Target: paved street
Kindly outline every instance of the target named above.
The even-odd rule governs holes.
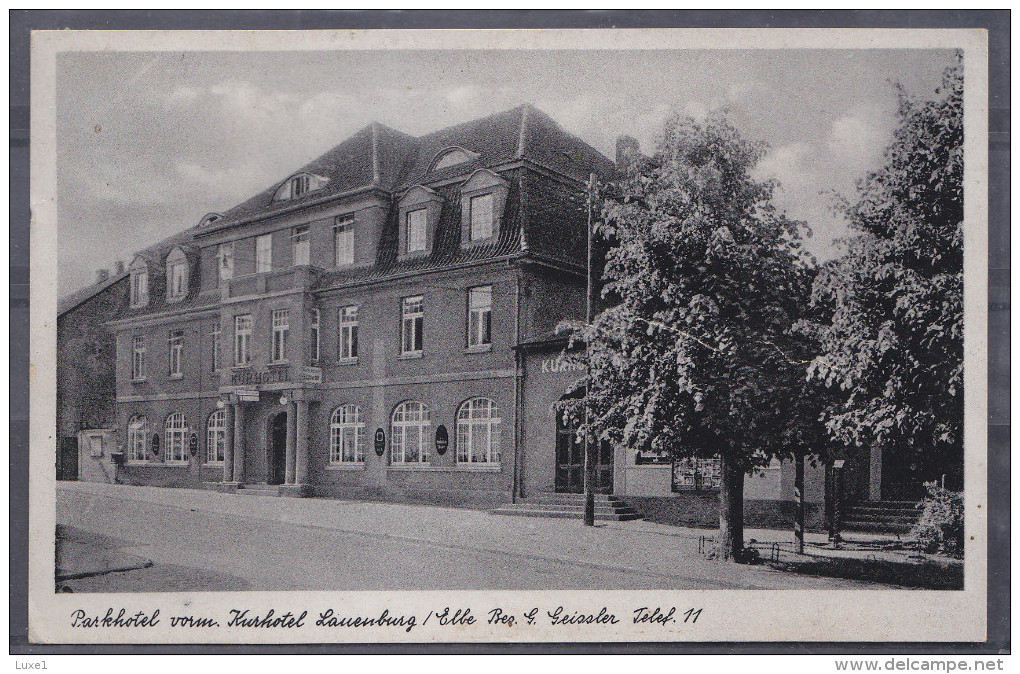
[[[202,590],[250,590],[607,589],[813,589],[888,588],[859,582],[786,573],[759,566],[741,566],[710,561],[697,553],[697,536],[690,531],[641,521],[602,523],[593,529],[583,527],[580,521],[496,516],[483,511],[380,503],[232,495],[206,491],[62,481],[57,487],[57,520],[81,540],[94,539],[112,554],[153,561],[153,566],[67,582],[74,591],[151,591],[191,589]]]

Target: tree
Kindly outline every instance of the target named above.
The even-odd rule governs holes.
[[[702,123],[676,115],[668,121],[654,157],[650,161],[633,163],[628,176],[614,187],[615,197],[604,200],[597,229],[611,244],[604,263],[602,296],[610,306],[580,331],[587,346],[587,395],[561,405],[586,437],[667,453],[675,458],[720,457],[722,473],[719,550],[724,559],[740,559],[743,551],[743,487],[745,474],[791,452],[790,439],[801,427],[790,427],[791,411],[798,403],[789,393],[803,387],[806,376],[805,338],[790,332],[810,293],[811,258],[801,250],[802,223],[793,222],[772,205],[773,182],[755,180],[750,173],[765,151],[764,145],[745,141],[725,118],[717,114]]]
[[[934,99],[919,102],[900,90],[898,127],[885,154],[884,165],[858,182],[856,201],[842,200],[841,208],[855,234],[844,242],[842,256],[823,267],[815,280],[812,302],[831,317],[827,322],[806,327],[821,344],[821,351],[810,369],[811,375],[842,394],[823,416],[832,437],[850,445],[878,444],[937,461],[957,459],[962,446],[963,398],[963,80],[960,56],[955,65],[947,69]]]

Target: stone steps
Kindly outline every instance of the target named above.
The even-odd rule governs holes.
[[[582,519],[585,507],[585,498],[583,494],[540,494],[517,502],[505,504],[491,512],[496,515],[534,517]],[[599,521],[621,521],[641,519],[643,515],[616,496],[599,494],[595,498],[595,519]]]
[[[242,495],[257,496],[279,496],[279,485],[259,484],[246,484],[238,486],[237,493]]]
[[[842,528],[851,531],[904,534],[908,533],[917,521],[921,511],[916,502],[908,501],[867,501],[851,507],[843,521]]]

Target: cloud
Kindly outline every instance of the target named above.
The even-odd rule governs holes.
[[[834,160],[843,163],[848,169],[859,171],[878,164],[885,148],[891,140],[891,123],[879,110],[864,110],[842,115],[833,121],[826,139],[826,145]]]

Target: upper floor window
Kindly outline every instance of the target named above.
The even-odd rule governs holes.
[[[401,353],[406,355],[421,354],[423,347],[423,321],[424,317],[423,296],[415,296],[402,299],[402,322]]]
[[[355,360],[358,356],[358,306],[347,306],[338,309],[338,334],[337,338],[338,352],[338,360],[343,361]]]
[[[250,314],[241,315],[235,316],[234,355],[234,361],[236,366],[244,366],[250,364],[251,360],[251,348],[252,320]]]
[[[183,375],[182,366],[182,360],[184,341],[184,330],[177,330],[169,332],[168,374],[172,377],[179,377]]]
[[[429,461],[428,451],[430,439],[430,412],[428,407],[418,401],[405,401],[396,407],[392,415],[391,430],[391,463],[424,463]]]
[[[289,309],[280,309],[272,311],[272,360],[275,362],[287,361],[287,352],[289,332]]]
[[[272,271],[272,234],[267,234],[256,237],[255,264],[255,273],[261,273]]]
[[[330,463],[364,463],[365,424],[362,419],[360,407],[353,405],[343,405],[335,410],[331,418],[330,429]]]
[[[327,179],[323,177],[308,173],[300,173],[293,176],[283,183],[278,189],[274,197],[276,201],[293,199],[301,197],[308,193],[316,191],[323,188],[327,184]]]
[[[211,334],[212,350],[212,357],[211,368],[214,373],[220,369],[221,355],[221,328],[220,323],[217,322],[213,329]]]
[[[423,208],[407,212],[406,217],[406,230],[407,252],[410,253],[414,252],[425,251],[427,246],[427,210]]]
[[[217,250],[218,272],[220,280],[228,280],[232,278],[234,269],[234,247],[233,242],[220,243]]]
[[[141,381],[145,379],[146,375],[146,344],[144,336],[134,336],[132,342],[132,379],[135,381]]]
[[[318,361],[320,357],[320,310],[316,308],[312,310],[310,328],[310,360],[314,362]]]
[[[309,233],[309,226],[300,226],[294,228],[292,237],[293,245],[293,263],[295,266],[310,265]]]
[[[354,263],[354,221],[350,219],[339,220],[339,218],[334,230],[335,258],[335,265],[338,267],[345,265],[349,265]]]
[[[174,413],[167,417],[165,425],[165,462],[170,463],[187,463],[187,443],[188,429],[185,416],[180,413]]]
[[[145,415],[132,416],[128,424],[127,451],[127,460],[133,462],[147,461],[146,449],[148,440],[148,424]]]
[[[170,266],[170,297],[175,298],[179,298],[184,297],[187,293],[187,266],[186,262],[176,262]]]
[[[482,286],[469,289],[468,294],[468,347],[484,347],[491,344],[492,290],[492,286]]]
[[[469,244],[473,242],[490,240],[499,235],[500,226],[509,193],[509,184],[506,179],[487,169],[478,169],[461,187],[461,244]]]
[[[218,213],[208,213],[201,219],[199,223],[199,227],[204,227],[209,225],[221,219],[222,215]]]
[[[166,257],[166,267],[167,281],[166,285],[167,299],[171,301],[181,300],[188,294],[188,272],[189,268],[188,259],[184,251],[179,247],[174,247]]]
[[[207,422],[206,463],[221,463],[224,461],[226,442],[226,416],[224,410],[217,410],[210,415]]]
[[[131,273],[131,305],[134,307],[139,307],[147,305],[149,296],[148,287],[148,272],[145,270],[136,270]]]
[[[493,234],[493,196],[491,193],[472,197],[470,199],[470,240],[475,241],[483,239],[491,238]]]
[[[496,403],[489,398],[476,398],[466,401],[457,412],[457,463],[497,463],[500,459],[499,427],[501,422]]]

